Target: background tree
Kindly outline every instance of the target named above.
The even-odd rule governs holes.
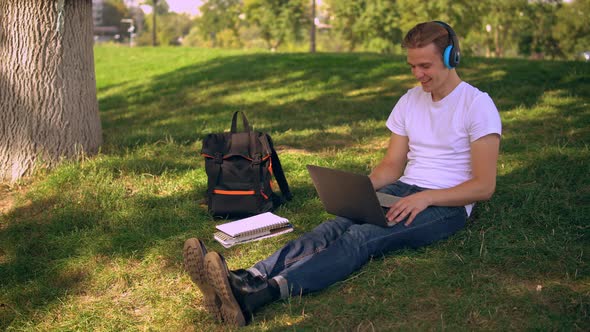
[[[528,0],[498,0],[494,1],[481,2],[483,16],[482,17],[482,22],[491,28],[489,32],[493,41],[493,46],[495,57],[503,57],[505,53],[506,49],[515,49],[518,41],[518,34],[513,32],[520,26],[522,26],[522,20],[526,19]]]
[[[311,13],[310,18],[311,22],[310,27],[310,53],[315,53],[316,51],[316,27],[315,23],[316,13],[316,0],[312,0],[311,3]]]
[[[334,17],[330,23],[343,39],[348,40],[350,52],[362,43],[367,49],[385,52],[399,52],[403,34],[413,27],[418,22],[437,20],[443,20],[454,26],[465,38],[465,31],[478,24],[479,11],[477,6],[467,0],[445,0],[418,2],[411,0],[367,0],[351,1],[327,0],[328,8],[332,13]]]
[[[239,41],[239,28],[241,23],[240,16],[243,12],[243,7],[240,0],[208,0],[199,8],[201,15],[197,20],[197,26],[198,30],[204,39],[212,41],[211,42],[212,47],[222,46],[224,45],[218,45],[217,38],[222,31],[227,30],[235,39]]]
[[[287,38],[300,39],[302,28],[310,21],[305,14],[308,0],[244,0],[247,21],[259,27],[262,37],[266,42],[269,49],[276,50]]]
[[[446,0],[417,2],[409,0],[397,0],[397,7],[400,14],[399,24],[403,35],[418,22],[422,22],[434,20],[441,20],[451,25],[460,38],[461,50],[463,53],[467,53],[480,50],[485,42],[485,24],[483,24],[481,18],[486,11],[489,10],[489,0],[483,0],[476,2],[468,0]]]
[[[96,96],[96,85],[94,71],[92,2],[88,0],[56,0],[36,1],[0,0],[0,46],[0,126],[0,179],[13,181],[29,173],[39,164],[54,165],[63,157],[72,157],[78,154],[96,152],[103,140]]]
[[[371,49],[375,49],[381,52],[391,53],[395,45],[401,45],[400,15],[396,7],[396,0],[370,0],[364,2],[363,10],[354,27],[355,32],[364,42],[365,46]]]
[[[333,28],[341,38],[348,42],[348,51],[352,51],[356,48],[357,44],[361,43],[362,39],[356,28],[357,20],[362,14],[366,5],[364,0],[362,1],[350,1],[330,0],[326,0],[328,10],[333,13],[333,17],[330,23]]]
[[[590,50],[590,25],[587,23],[590,16],[590,0],[576,0],[570,3],[564,3],[558,10],[556,14],[557,19],[552,34],[559,46],[561,50],[571,58],[575,57],[581,52]]]
[[[130,18],[131,14],[128,8],[124,4],[123,0],[106,0],[103,5],[103,26],[114,26],[118,27],[120,34],[128,35],[127,32],[129,25],[121,22],[121,20],[125,18]]]
[[[173,12],[158,15],[158,22],[156,29],[156,41],[157,45],[168,46],[176,46],[184,44],[184,39],[189,33],[195,22],[186,14],[180,14]],[[151,21],[147,19],[146,24],[146,33],[141,34],[137,40],[138,45],[143,46],[152,45],[152,33],[154,30]]]
[[[157,40],[156,36],[157,30],[157,7],[159,0],[152,0],[152,46],[156,46],[157,44]]]
[[[559,47],[557,40],[553,37],[552,32],[556,23],[558,10],[561,6],[561,1],[551,0],[529,1],[528,5],[523,9],[523,16],[515,30],[519,31],[518,37],[518,54],[541,59],[547,55],[553,58],[563,55]]]
[[[165,14],[169,12],[169,7],[166,0],[148,0],[143,3],[152,6],[151,19],[151,30],[150,28],[152,39],[152,46],[157,46],[157,16],[160,15]]]
[[[181,14],[170,12],[164,15],[161,15],[157,29],[158,40],[161,45],[175,45],[173,46],[181,45],[183,39],[189,32],[193,23],[187,14]]]
[[[317,5],[316,16],[312,14],[314,0],[203,0],[200,8],[201,16],[192,21],[190,33],[186,33],[186,19],[182,17],[167,17],[168,6],[165,0],[158,0],[154,13],[162,19],[163,28],[154,27],[153,16],[146,18],[147,31],[156,35],[155,43],[178,44],[178,38],[184,36],[183,45],[234,48],[263,48],[276,49],[286,43],[290,50],[302,51],[305,47],[312,51],[314,38],[316,48],[331,51],[375,51],[401,54],[401,40],[405,32],[419,22],[434,20],[442,20],[452,25],[460,37],[462,52],[477,55],[571,58],[588,48],[588,25],[584,23],[590,15],[589,0],[574,0],[566,2],[562,0],[482,0],[477,2],[466,0],[438,0],[417,2],[413,0],[330,0],[315,1]],[[322,27],[314,33],[314,17],[321,17]],[[107,6],[120,7],[123,0],[107,0]],[[140,36],[137,43],[145,45],[150,43],[149,36]],[[145,0],[144,4],[154,5],[154,0]],[[113,22],[118,21],[120,14],[116,14]]]
[[[584,23],[590,15],[589,0],[576,0],[566,3],[561,0],[483,0],[475,2],[467,0],[438,0],[417,2],[413,0],[323,0],[315,16],[322,16],[323,30],[316,32],[316,48],[332,51],[374,51],[394,53],[401,53],[401,40],[405,32],[419,22],[434,20],[442,20],[452,25],[460,38],[462,52],[476,55],[499,56],[573,57],[588,48],[588,25]],[[203,47],[256,48],[264,47],[275,50],[286,42],[295,50],[303,50],[307,42],[311,51],[314,38],[312,12],[314,0],[206,0],[201,7],[201,16],[196,21],[183,44]],[[165,15],[159,10],[155,13],[159,16]]]

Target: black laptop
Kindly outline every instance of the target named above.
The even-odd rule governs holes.
[[[400,198],[396,196],[376,192],[368,176],[344,171],[311,165],[306,165],[319,196],[323,204],[326,211],[332,214],[348,218],[360,222],[373,224],[386,227],[392,226],[395,224],[388,221],[385,214],[390,206]]]

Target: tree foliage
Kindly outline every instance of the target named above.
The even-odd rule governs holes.
[[[564,4],[556,13],[556,23],[552,35],[557,42],[560,48],[565,54],[569,54],[575,56],[581,52],[590,50],[590,25],[587,23],[590,16],[590,0],[576,0],[571,3]]]
[[[326,49],[355,51],[364,50],[393,53],[400,53],[402,36],[418,22],[441,20],[453,26],[460,39],[462,52],[497,57],[510,56],[572,58],[581,52],[590,49],[590,26],[586,22],[590,14],[590,0],[573,0],[567,3],[562,0],[437,0],[417,2],[413,0],[322,0],[315,17],[321,17],[324,28],[318,31],[319,49]],[[287,44],[299,43],[303,46],[309,42],[311,21],[311,0],[204,0],[200,8],[201,15],[192,21],[189,38],[195,41],[188,44],[212,47],[247,47],[264,43],[266,48],[275,50]],[[165,1],[159,0],[158,15],[163,15],[168,10]],[[121,0],[108,0],[117,3]],[[145,0],[150,4],[154,0]]]
[[[130,12],[128,8],[124,4],[123,0],[108,0],[103,3],[103,26],[118,26],[120,31],[126,30],[125,27],[121,22],[121,20],[130,16]]]
[[[155,11],[156,15],[160,15],[167,14],[169,11],[169,6],[166,0],[146,0],[141,3],[152,7],[152,13]]]
[[[158,15],[158,21],[156,28],[157,44],[167,46],[181,45],[182,40],[190,31],[192,24],[190,17],[186,14],[180,14],[172,12]],[[146,16],[145,27],[145,33],[141,35],[137,41],[139,45],[151,45],[151,32],[153,29],[152,17],[153,13]]]
[[[309,19],[306,15],[308,8],[308,1],[304,0],[244,0],[245,13],[247,22],[257,26],[260,30],[262,37],[266,42],[269,49],[276,50],[286,39],[298,39],[302,37],[302,28],[307,25]]]
[[[557,22],[557,13],[561,5],[556,1],[536,1],[529,4],[523,8],[524,18],[520,23],[519,29],[521,33],[517,35],[518,43],[518,52],[522,55],[536,57],[540,57],[547,55],[553,58],[564,55],[559,47],[558,42],[553,36],[552,32]]]
[[[243,7],[240,0],[210,0],[203,3],[200,9],[201,16],[196,21],[196,26],[204,39],[210,40],[213,47],[220,46],[224,46],[222,41],[222,45],[218,45],[219,34],[222,34],[221,41],[232,39],[239,41],[239,29],[241,22],[241,15],[243,11]],[[233,36],[224,36],[228,33]]]
[[[460,37],[463,51],[501,57],[507,54],[541,57],[571,57],[580,52],[589,49],[589,27],[586,22],[590,14],[590,0],[574,0],[568,3],[558,0],[485,0],[475,2],[467,0],[443,0],[418,2],[411,0],[326,0],[328,9],[334,16],[330,23],[349,44],[351,50],[362,44],[366,45],[378,38],[384,46],[384,41],[399,45],[402,35],[417,23],[432,20],[442,20],[452,25]],[[392,47],[376,47],[370,49],[389,51]]]
[[[361,44],[366,47],[377,49],[381,51],[389,51],[397,44],[401,42],[400,16],[396,6],[396,0],[362,0],[352,2],[333,0],[327,2],[334,14],[335,19],[332,22],[335,29],[340,30],[342,36],[349,44],[349,50],[353,50],[357,45]]]
[[[335,17],[330,22],[333,28],[340,33],[341,38],[348,42],[349,46],[347,50],[351,51],[355,49],[356,45],[362,42],[361,36],[358,32],[357,23],[358,19],[364,10],[364,1],[357,1],[352,3],[336,0],[327,0],[326,2],[328,9]]]

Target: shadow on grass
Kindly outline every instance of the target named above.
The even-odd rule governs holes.
[[[590,290],[587,285],[590,268],[584,256],[590,247],[587,217],[590,213],[590,151],[571,150],[532,154],[525,165],[498,177],[496,194],[491,201],[478,203],[476,216],[465,229],[446,241],[415,251],[401,251],[372,261],[349,279],[313,296],[296,297],[286,304],[274,305],[260,313],[260,320],[290,312],[289,318],[299,323],[282,326],[283,328],[312,329],[321,326],[330,330],[362,329],[381,330],[422,330],[440,326],[453,329],[511,330],[516,329],[587,330],[590,326],[589,314]],[[527,122],[521,122],[522,128],[526,128]]]
[[[285,136],[280,144],[313,151],[333,146],[343,147],[343,142],[352,141],[347,132],[328,132],[334,126],[363,127],[362,123],[371,122],[383,123],[396,100],[406,90],[399,86],[411,87],[412,77],[392,81],[391,76],[408,74],[407,67],[398,60],[370,55],[321,55],[311,58],[306,55],[251,55],[222,57],[182,68],[154,78],[146,85],[129,85],[123,92],[102,98],[100,102],[105,131],[113,133],[113,139],[106,138],[108,142],[122,148],[161,140],[169,136],[180,142],[190,142],[202,139],[207,133],[228,130],[232,112],[239,110],[245,111],[255,129]],[[125,101],[134,100],[133,109],[129,109]],[[120,130],[125,132],[124,138],[117,135]]]
[[[569,95],[585,96],[590,90],[590,75],[587,64],[580,62],[544,61],[533,61],[521,59],[498,59],[466,58],[462,63],[458,71],[462,78],[480,89],[490,94],[501,112],[507,111],[517,107],[530,108],[538,104],[545,93],[552,91],[560,91]]]
[[[270,55],[266,54],[243,55],[219,57],[184,67],[133,85],[130,80],[121,91],[109,94],[100,99],[106,145],[115,150],[168,139],[183,143],[199,141],[208,133],[228,130],[232,112],[239,110],[245,111],[255,129],[268,132],[280,139],[279,144],[288,148],[305,149],[312,152],[333,148],[345,148],[353,144],[355,138],[366,136],[377,130],[379,134],[388,135],[383,124],[395,102],[414,82],[403,57],[385,57],[371,54],[363,55],[319,54],[313,57],[303,54]],[[530,108],[542,102],[541,98],[548,91],[564,94],[581,94],[590,91],[588,72],[582,62],[567,63],[569,72],[563,72],[564,62],[534,62],[518,60],[471,59],[459,70],[464,79],[491,95],[502,112],[519,107]],[[565,112],[572,114],[584,108],[582,103]],[[353,137],[351,128],[359,128]]]
[[[106,142],[105,157],[70,173],[50,175],[45,188],[9,214],[0,217],[0,305],[0,328],[8,327],[12,320],[27,321],[44,309],[49,310],[69,294],[82,295],[91,282],[95,290],[109,287],[108,281],[92,280],[94,270],[113,263],[118,258],[133,260],[161,260],[164,269],[179,270],[182,241],[188,237],[210,238],[214,225],[199,203],[205,191],[203,177],[189,185],[165,192],[156,184],[137,193],[125,177],[170,177],[193,181],[190,173],[200,169],[199,141],[206,133],[227,130],[233,110],[245,110],[256,129],[270,132],[279,146],[316,152],[328,149],[347,151],[363,136],[388,139],[383,124],[395,102],[413,84],[403,59],[368,55],[293,55],[252,55],[221,57],[155,77],[145,85],[127,82],[102,88],[100,103]],[[498,177],[498,190],[492,201],[481,204],[478,219],[450,241],[434,246],[433,253],[458,252],[469,263],[458,267],[455,261],[430,262],[417,271],[397,257],[434,256],[429,250],[390,256],[370,264],[368,274],[377,278],[377,287],[366,287],[367,278],[357,278],[351,283],[343,283],[307,300],[293,308],[304,311],[306,302],[319,312],[290,327],[317,328],[325,320],[340,321],[347,327],[365,324],[359,314],[344,315],[358,309],[357,302],[347,300],[360,298],[368,307],[366,319],[378,321],[386,328],[413,326],[407,319],[387,315],[382,308],[392,308],[374,300],[385,293],[402,304],[425,303],[420,292],[406,294],[402,301],[395,285],[379,276],[385,272],[409,289],[437,289],[437,284],[425,284],[420,272],[438,269],[446,282],[455,275],[469,281],[474,270],[492,284],[513,281],[558,280],[566,275],[586,275],[590,272],[578,253],[589,250],[586,222],[590,189],[587,145],[589,124],[588,97],[578,89],[588,92],[588,69],[573,68],[580,76],[563,73],[564,63],[484,60],[480,64],[466,62],[464,79],[495,97],[502,113],[539,104],[547,91],[555,91],[563,97],[574,96],[538,117],[516,116],[506,126],[502,149],[507,163],[515,165]],[[562,314],[566,320],[583,322],[587,294],[556,282],[551,291],[566,287],[570,291],[535,302],[529,314]],[[463,293],[482,311],[508,307],[513,302],[525,302],[516,295],[488,300],[490,295],[474,286]],[[431,306],[421,318],[419,308],[409,313],[416,319],[455,314],[458,326],[473,308],[453,309],[451,303]],[[292,187],[296,199],[287,206],[292,211],[306,210],[314,196],[312,188],[301,181]],[[345,166],[345,161],[334,161],[337,167],[363,172],[367,166],[360,158]],[[314,226],[314,211],[306,211],[306,224],[294,220],[300,233]],[[444,289],[428,298],[458,298],[457,287]],[[490,319],[506,324],[514,316],[500,309]],[[491,327],[475,317],[471,327]],[[341,289],[353,294],[340,297]],[[239,247],[228,254],[247,250]],[[275,305],[270,312],[284,309]]]
[[[101,288],[106,292],[121,276],[114,274],[109,276],[112,280],[94,280],[97,270],[108,268],[121,257],[130,262],[138,262],[148,259],[158,259],[163,269],[177,269],[182,240],[190,232],[209,234],[213,225],[206,213],[195,203],[198,198],[197,192],[205,189],[198,187],[193,190],[165,196],[156,194],[132,193],[126,192],[121,188],[110,188],[103,186],[90,193],[90,188],[79,190],[65,187],[63,193],[56,192],[46,197],[33,200],[2,217],[0,263],[0,277],[2,281],[2,290],[0,294],[0,327],[6,328],[13,319],[27,321],[45,308],[50,308],[71,295],[82,296]],[[79,197],[67,197],[73,194]]]
[[[306,311],[300,322],[289,327],[311,328],[321,326],[321,320],[338,321],[345,326],[359,326],[370,321],[378,328],[414,326],[412,321],[430,322],[431,315],[448,317],[447,324],[461,326],[459,318],[475,315],[467,326],[484,327],[487,320],[476,315],[499,308],[491,318],[499,328],[510,327],[512,305],[525,305],[527,315],[559,315],[562,326],[549,319],[549,326],[563,327],[574,321],[584,327],[584,305],[590,298],[583,291],[572,287],[566,276],[589,276],[588,266],[581,260],[580,253],[588,249],[586,218],[589,204],[587,196],[589,186],[588,155],[557,154],[537,155],[526,166],[499,177],[497,193],[493,201],[481,204],[478,219],[453,239],[416,252],[401,252],[373,261],[359,276],[320,293],[289,304],[279,303],[264,310],[257,318],[272,320],[289,312],[291,319]],[[95,270],[109,267],[121,258],[138,263],[158,259],[164,270],[175,271],[181,268],[180,249],[185,238],[196,236],[209,239],[214,224],[197,202],[203,198],[204,184],[166,196],[156,193],[131,194],[122,188],[106,186],[94,188],[95,193],[74,190],[67,183],[61,192],[36,199],[4,216],[0,236],[3,260],[0,265],[0,275],[3,281],[1,326],[7,327],[13,319],[34,318],[38,313],[59,304],[68,296],[83,296],[91,283],[95,293],[101,287],[115,287],[109,282],[124,283],[123,290],[133,285],[132,277],[113,275],[111,281],[93,280]],[[292,212],[309,208],[309,202],[314,196],[312,187],[293,186],[295,201],[287,206]],[[542,282],[547,292],[535,297],[534,291],[524,295],[509,289],[514,282],[530,288]],[[376,298],[385,298],[388,310],[408,311],[414,319],[384,318],[383,299],[376,302]],[[446,298],[461,302],[467,296],[473,308],[458,308]],[[438,284],[458,279],[468,282],[474,275],[477,280],[476,284]],[[305,225],[294,219],[298,233],[310,229],[314,224]],[[225,255],[247,254],[247,247],[226,251]],[[461,255],[462,265],[454,257],[438,260],[437,255],[452,256],[452,252]],[[366,166],[358,161],[347,168],[362,171]],[[425,304],[429,310],[411,310],[417,303]],[[108,192],[113,192],[107,201],[95,201]],[[424,278],[424,273],[430,274],[437,272],[437,278]],[[400,291],[397,283],[415,292]],[[497,288],[504,289],[502,294],[492,294]],[[207,246],[219,249],[210,239]],[[535,327],[531,322],[523,321],[524,326]],[[178,168],[177,174],[188,172]],[[69,198],[72,193],[81,196]]]

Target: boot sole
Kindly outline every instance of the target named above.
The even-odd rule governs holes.
[[[220,309],[224,322],[230,325],[238,327],[245,326],[246,324],[246,320],[236,299],[233,294],[228,278],[229,272],[223,259],[217,252],[209,252],[205,257],[205,265],[209,282],[215,289],[216,294],[221,300],[221,305]]]
[[[198,239],[194,238],[191,238],[185,241],[183,250],[184,266],[191,279],[197,286],[203,295],[203,305],[206,311],[213,315],[217,321],[221,321],[222,317],[220,308],[221,306],[221,301],[217,296],[213,287],[209,283],[205,269],[204,258],[206,250]]]

